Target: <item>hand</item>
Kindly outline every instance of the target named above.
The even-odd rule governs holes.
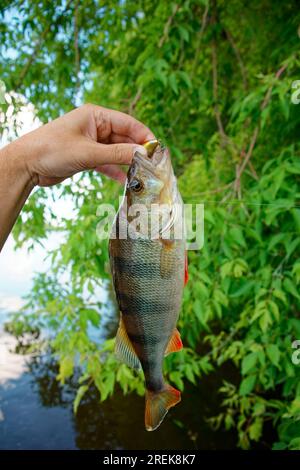
[[[145,152],[144,148],[137,145],[154,138],[153,133],[144,125],[129,115],[91,104],[82,106],[28,134],[13,143],[16,152],[25,164],[30,177],[34,185],[49,186],[58,183],[80,171],[84,170],[95,169],[123,183],[126,178],[125,173],[120,169],[119,164],[130,164],[135,148],[141,152]]]
[[[30,193],[35,185],[48,186],[58,183],[82,170],[96,169],[122,182],[125,181],[126,176],[117,165],[122,164],[130,164],[135,148],[146,155],[146,150],[140,144],[155,137],[151,131],[141,123],[128,115],[115,111],[89,104],[81,107],[32,132],[25,135],[0,151],[0,251],[18,215]]]

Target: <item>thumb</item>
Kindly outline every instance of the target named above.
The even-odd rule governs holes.
[[[94,142],[90,144],[89,161],[90,167],[94,168],[100,165],[107,164],[130,164],[132,160],[134,153],[137,151],[143,155],[147,156],[147,151],[143,146],[135,144],[128,143],[106,144],[102,144]]]

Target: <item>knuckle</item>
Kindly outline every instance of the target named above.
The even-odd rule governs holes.
[[[93,110],[95,107],[95,105],[89,102],[87,103],[85,103],[82,107],[88,111]]]
[[[118,163],[122,164],[127,162],[127,153],[124,147],[118,144],[115,144],[113,148],[113,160],[117,163]]]
[[[96,120],[96,122],[98,134],[102,139],[106,138],[110,135],[111,131],[111,126],[110,121],[106,113],[100,108],[101,109],[97,109]]]

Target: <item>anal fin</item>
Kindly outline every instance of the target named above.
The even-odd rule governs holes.
[[[183,347],[182,341],[181,338],[179,331],[175,328],[165,351],[165,355],[167,355],[174,352],[180,351]]]
[[[123,362],[132,368],[136,369],[140,369],[141,365],[139,360],[134,349],[126,331],[122,317],[121,315],[119,326],[116,337],[115,352],[117,359],[121,362]]]

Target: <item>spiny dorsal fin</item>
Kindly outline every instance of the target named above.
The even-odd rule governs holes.
[[[123,362],[132,368],[136,369],[140,369],[141,365],[139,360],[134,349],[126,331],[122,317],[121,315],[119,326],[116,337],[115,354],[119,361]]]
[[[183,346],[181,338],[179,331],[175,328],[173,333],[167,346],[165,353],[165,355],[167,355],[174,352],[180,351],[183,347]]]

